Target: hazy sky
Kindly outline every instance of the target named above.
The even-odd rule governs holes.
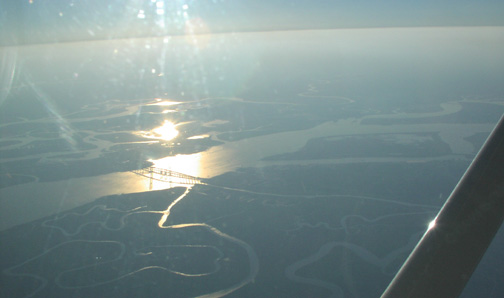
[[[0,45],[61,41],[175,34],[181,34],[188,31],[215,32],[332,28],[369,27],[438,26],[504,26],[504,0],[447,0],[443,1],[433,0],[414,1],[410,0],[295,0],[291,1],[271,0],[265,1],[235,0],[111,0],[1,0],[0,5]]]

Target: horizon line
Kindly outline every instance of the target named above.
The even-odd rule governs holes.
[[[215,35],[236,34],[261,33],[287,32],[300,31],[318,31],[341,30],[372,30],[395,29],[432,28],[504,28],[504,25],[422,25],[413,25],[409,26],[384,26],[362,27],[347,27],[325,28],[287,28],[281,29],[277,28],[273,29],[255,30],[247,30],[247,29],[236,31],[231,30],[227,31],[223,30],[223,31],[199,33],[193,33],[189,34],[183,33],[174,33],[158,35],[159,34],[152,34],[143,36],[139,35],[123,36],[104,38],[93,38],[67,39],[42,42],[31,42],[11,43],[3,44],[0,40],[0,48],[24,47],[57,44],[65,44],[91,42],[103,42],[119,40],[148,39],[154,39],[170,37],[199,36]]]

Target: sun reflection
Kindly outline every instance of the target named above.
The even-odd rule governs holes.
[[[172,140],[177,137],[179,133],[177,129],[176,128],[175,124],[167,120],[161,126],[157,127],[150,131],[141,131],[137,133],[139,135],[146,138],[153,139],[158,139],[166,141],[168,141]]]
[[[197,154],[183,155],[180,154],[175,156],[170,156],[156,160],[148,160],[152,162],[154,167],[166,169],[177,172],[196,177],[200,177],[201,171],[201,153],[195,153]]]
[[[192,140],[203,139],[208,138],[211,136],[207,134],[203,135],[199,135],[188,137],[187,140]]]
[[[168,106],[180,104],[183,102],[178,102],[165,100],[158,98],[156,98],[156,102],[154,103],[146,104],[149,106]]]
[[[179,133],[173,123],[169,121],[165,121],[161,127],[156,128],[151,132],[157,137],[158,135],[160,139],[165,140],[171,140],[175,138]]]

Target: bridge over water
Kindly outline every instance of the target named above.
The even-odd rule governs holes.
[[[193,185],[198,184],[205,184],[201,178],[196,177],[178,172],[169,169],[151,166],[146,168],[130,171],[136,174],[150,179],[150,187],[152,190],[152,181],[154,180],[168,183],[179,184]]]

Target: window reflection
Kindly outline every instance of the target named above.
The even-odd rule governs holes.
[[[428,226],[428,230],[430,230],[434,228],[435,228],[436,224],[436,219],[435,219],[431,221]]]

